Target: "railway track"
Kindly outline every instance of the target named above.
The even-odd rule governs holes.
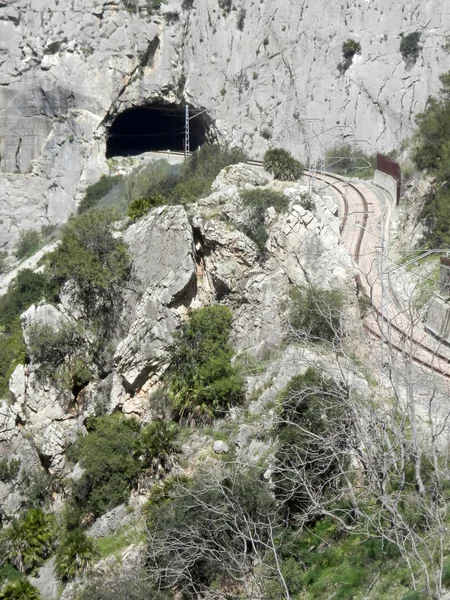
[[[322,180],[331,186],[340,196],[343,212],[341,219],[341,233],[345,244],[346,236],[346,231],[350,226],[350,215],[362,214],[362,223],[357,222],[358,228],[357,241],[355,247],[350,241],[346,244],[357,265],[362,272],[356,276],[356,283],[358,288],[369,300],[376,316],[365,320],[364,326],[372,335],[388,344],[390,348],[408,356],[417,363],[450,380],[450,356],[439,350],[439,344],[423,330],[414,327],[413,323],[398,309],[398,305],[391,300],[385,307],[378,301],[380,296],[379,292],[383,285],[380,281],[381,275],[371,266],[361,260],[363,249],[365,256],[373,252],[374,244],[364,244],[367,232],[374,236],[379,226],[383,227],[383,223],[372,223],[371,231],[368,225],[369,219],[372,214],[375,220],[381,219],[382,215],[370,210],[371,203],[367,200],[366,193],[361,190],[362,184],[357,185],[342,178],[328,174],[324,175],[315,173],[315,177]],[[378,236],[378,246],[381,246],[381,236]],[[349,188],[353,192],[348,195]],[[345,183],[345,192],[342,188]],[[387,328],[387,334],[383,331]]]
[[[390,349],[405,354],[405,345],[409,343],[408,355],[413,361],[450,380],[450,356],[440,351],[439,346],[431,336],[424,331],[415,331],[412,323],[401,314],[396,303],[391,302],[383,307],[383,293],[379,270],[365,260],[368,255],[373,254],[377,246],[365,243],[368,233],[381,243],[379,228],[384,226],[378,198],[361,184],[356,184],[340,176],[312,171],[307,173],[331,188],[338,194],[342,206],[340,228],[342,238],[360,271],[355,279],[357,288],[370,302],[375,317],[365,319],[364,326],[371,335],[387,343]],[[247,164],[262,167],[262,161],[249,160]],[[184,155],[183,152],[173,151],[173,155]],[[367,199],[369,193],[372,197],[372,203]],[[356,241],[354,234],[357,227]],[[384,330],[386,326],[387,335]]]

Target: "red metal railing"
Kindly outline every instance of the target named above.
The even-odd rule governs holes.
[[[389,175],[395,179],[397,183],[396,194],[396,204],[398,205],[400,201],[401,187],[401,171],[399,163],[390,159],[387,157],[378,153],[377,154],[377,170],[385,173]]]

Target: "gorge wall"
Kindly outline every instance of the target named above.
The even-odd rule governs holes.
[[[186,103],[199,110],[204,109],[211,137],[242,145],[255,159],[271,145],[283,145],[304,161],[323,157],[325,150],[355,138],[366,152],[390,150],[413,131],[414,115],[424,108],[427,96],[439,92],[439,75],[450,68],[450,56],[444,49],[450,22],[450,7],[444,0],[391,2],[380,0],[299,2],[256,0],[171,0],[159,7],[157,0],[0,0],[0,248],[12,248],[20,230],[64,221],[73,210],[81,189],[109,170],[105,156],[108,131],[116,116],[129,108],[157,102],[180,108]],[[415,60],[405,60],[400,50],[401,39],[411,33],[419,35]],[[347,39],[360,43],[360,50],[345,64],[341,47]]]

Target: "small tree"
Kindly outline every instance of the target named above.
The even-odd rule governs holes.
[[[300,179],[303,174],[304,167],[300,162],[293,158],[289,152],[281,148],[273,148],[266,151],[263,161],[263,166],[265,170],[273,175],[275,179],[286,181],[292,181]]]

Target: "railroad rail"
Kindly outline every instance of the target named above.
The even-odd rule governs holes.
[[[411,345],[408,355],[415,362],[450,380],[450,356],[433,347],[436,343],[426,331],[421,331],[421,337],[410,331],[413,324],[402,316],[397,308],[394,317],[389,314],[393,306],[387,306],[387,315],[384,306],[379,306],[376,293],[380,284],[379,274],[362,263],[362,251],[371,215],[382,222],[381,213],[375,214],[370,205],[380,204],[378,198],[371,204],[367,198],[367,191],[361,190],[362,184],[358,184],[338,175],[308,170],[307,174],[323,182],[338,194],[342,207],[342,213],[339,230],[344,241],[350,227],[350,217],[357,215],[362,218],[362,222],[356,221],[355,226],[359,227],[355,244],[352,236],[348,249],[361,272],[355,278],[357,288],[369,301],[377,318],[366,318],[364,322],[365,329],[378,339],[387,342],[390,348],[401,353],[405,353],[405,342],[409,341]],[[262,167],[262,161],[248,160],[246,164]],[[387,324],[389,336],[384,335],[382,324]],[[185,155],[181,151],[169,151],[174,155]],[[371,234],[377,236],[378,221]],[[167,154],[167,151],[160,151],[161,154]],[[378,243],[382,240],[378,234]],[[419,354],[415,349],[421,349]],[[366,292],[367,286],[370,292]]]
[[[387,307],[387,315],[384,307],[378,305],[374,292],[376,285],[380,286],[379,276],[372,271],[368,272],[361,263],[361,252],[370,215],[374,213],[370,211],[370,206],[365,194],[358,185],[335,175],[315,173],[315,177],[327,183],[339,194],[343,209],[343,215],[341,219],[341,235],[344,235],[351,214],[362,214],[363,218],[359,228],[358,237],[355,249],[348,248],[361,272],[356,277],[357,288],[368,298],[376,315],[374,319],[365,319],[364,327],[373,335],[379,339],[388,343],[391,348],[403,353],[405,352],[405,341],[411,342],[408,355],[413,361],[450,380],[450,356],[433,347],[436,343],[434,339],[424,331],[414,333],[411,321],[407,319],[395,308],[396,314],[392,317],[388,312],[392,305]],[[342,182],[345,182],[346,189],[352,189],[352,205],[349,204],[348,195],[342,188]],[[381,323],[386,324],[389,332],[388,338],[384,333]],[[367,294],[365,282],[370,290]],[[360,205],[354,205],[355,200]]]

